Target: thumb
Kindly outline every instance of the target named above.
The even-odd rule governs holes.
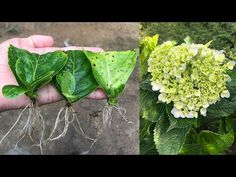
[[[53,45],[54,41],[52,37],[51,36],[41,35],[33,35],[27,38],[26,39],[28,43],[31,46],[29,47],[38,48],[51,47]]]

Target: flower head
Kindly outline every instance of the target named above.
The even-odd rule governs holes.
[[[176,45],[176,42],[172,41],[167,41],[162,44],[157,46],[150,55],[148,62],[148,71],[152,74],[151,82],[153,90],[160,91],[159,100],[168,104],[172,101],[174,106],[171,112],[176,118],[197,118],[199,114],[206,116],[208,107],[221,99],[219,98],[229,98],[230,94],[227,88],[226,84],[232,80],[228,74],[227,76],[227,71],[233,69],[236,63],[226,58],[223,51],[214,50],[209,48],[208,45],[184,43],[180,45]]]

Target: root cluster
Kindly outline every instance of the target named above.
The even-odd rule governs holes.
[[[31,100],[30,102],[20,113],[14,124],[12,126],[3,136],[0,141],[0,146],[2,143],[6,138],[12,131],[20,121],[23,117],[24,113],[28,112],[27,120],[24,126],[18,134],[17,137],[17,141],[15,145],[15,149],[17,148],[19,143],[28,135],[30,139],[34,144],[31,146],[39,146],[41,154],[43,154],[43,148],[42,144],[44,139],[45,127],[44,119],[41,113],[40,109],[37,104],[35,100]],[[38,134],[38,141],[35,140],[32,135],[37,129],[41,123],[41,130],[37,130],[40,132],[42,132]],[[40,122],[40,124],[36,123],[36,122]]]
[[[52,142],[61,138],[65,136],[67,132],[70,125],[72,125],[79,134],[86,139],[93,141],[88,149],[88,150],[81,154],[87,154],[98,140],[109,127],[110,129],[112,122],[112,113],[113,109],[117,109],[119,116],[121,116],[123,120],[129,123],[134,123],[127,120],[126,117],[126,109],[118,105],[112,106],[107,104],[100,110],[102,118],[102,130],[97,132],[96,138],[89,137],[84,131],[79,120],[78,114],[68,102],[66,106],[60,109],[57,115],[54,126],[48,137],[49,138],[45,138],[45,124],[44,119],[38,106],[35,100],[31,100],[30,102],[20,113],[14,124],[12,126],[3,136],[0,140],[0,145],[12,131],[17,125],[24,116],[23,115],[28,112],[27,119],[23,127],[20,131],[17,136],[17,141],[15,145],[15,149],[17,148],[19,143],[27,136],[29,137],[33,144],[32,146],[38,146],[40,150],[41,154],[43,154],[43,144],[46,143]],[[58,135],[58,127],[63,121],[63,130]],[[37,137],[37,141],[33,137]],[[36,134],[35,136],[32,134]]]

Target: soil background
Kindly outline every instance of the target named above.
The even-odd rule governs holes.
[[[0,42],[16,37],[27,37],[34,34],[51,35],[54,39],[54,46],[63,47],[65,40],[68,40],[70,44],[77,46],[102,47],[105,50],[126,50],[136,48],[138,47],[139,29],[139,23],[53,23],[49,23],[0,23]],[[139,154],[139,142],[138,138],[139,120],[138,91],[138,71],[137,66],[129,80],[123,94],[119,99],[121,106],[127,109],[127,119],[134,122],[134,124],[129,124],[124,121],[123,122],[121,117],[117,116],[117,110],[113,111],[112,127],[103,134],[88,154]],[[81,154],[87,151],[91,141],[85,139],[78,134],[72,126],[70,126],[66,136],[54,142],[47,144],[44,149],[44,154]],[[101,121],[101,117],[96,116],[96,111],[104,106],[107,100],[94,100],[84,99],[72,105],[80,114],[80,120],[83,127],[87,134],[93,137],[96,132],[96,127],[94,127],[94,121]],[[4,141],[0,147],[0,154],[40,154],[39,147],[30,147],[33,145],[27,136],[20,144],[18,148],[14,149],[14,146],[16,142],[16,137],[24,123],[26,118],[23,118],[22,120],[12,132]],[[40,107],[44,116],[46,124],[46,137],[49,133],[49,130],[51,130],[58,112],[61,107],[65,105],[65,101],[61,101]],[[0,113],[0,138],[13,125],[21,110],[13,110]]]

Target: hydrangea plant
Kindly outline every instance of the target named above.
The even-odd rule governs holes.
[[[185,38],[184,43],[181,43],[182,38],[175,41],[169,40],[158,44],[159,34],[152,36],[144,36],[140,41],[140,65],[141,70],[140,77],[140,151],[141,154],[202,154],[223,154],[232,147],[235,140],[236,96],[236,76],[235,61],[230,57],[228,53],[222,50],[210,47],[214,41],[211,41],[206,44],[201,44],[193,43],[189,37]]]

